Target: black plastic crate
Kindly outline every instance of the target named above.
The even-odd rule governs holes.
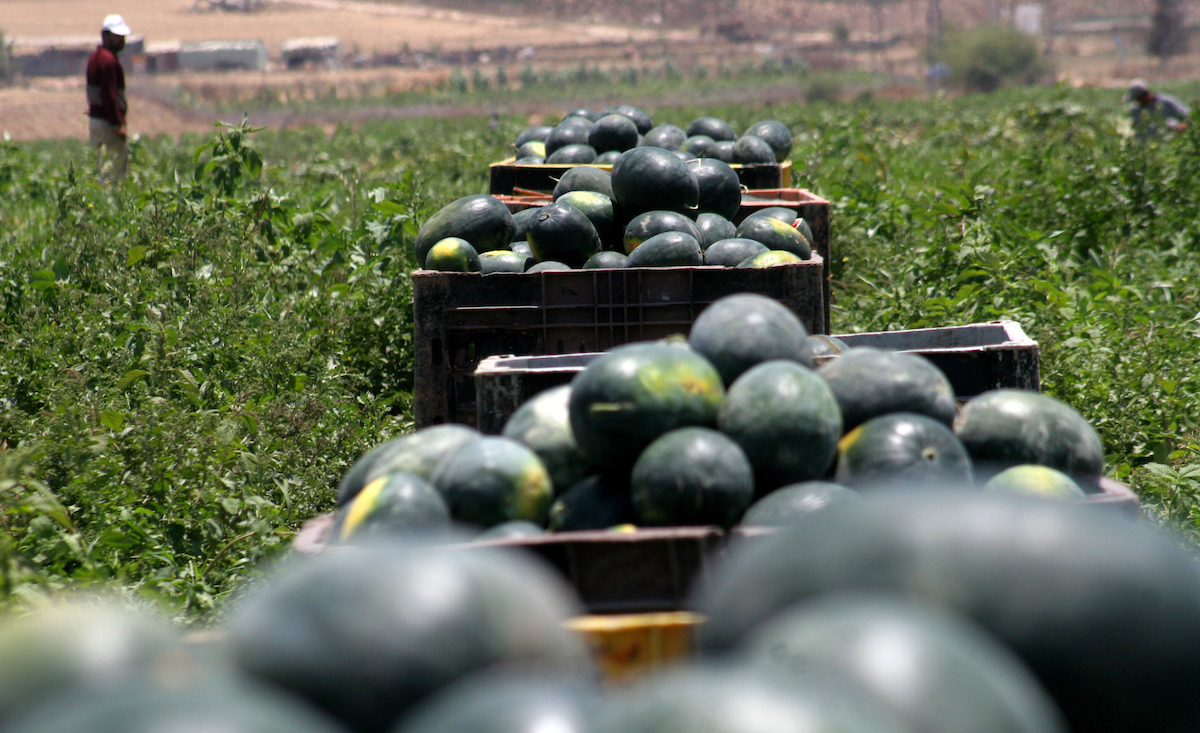
[[[916,352],[928,358],[947,375],[959,399],[966,399],[992,389],[1011,388],[1040,391],[1038,343],[1027,337],[1019,325],[1011,320],[962,326],[842,335],[836,336],[852,347],[869,346],[888,350]],[[478,408],[478,427],[485,432],[498,433],[511,414],[529,398],[544,390],[567,383],[599,354],[585,353],[569,356],[516,356],[494,357],[483,360],[475,373]]]
[[[726,295],[745,292],[761,294],[778,300],[794,312],[811,332],[823,334],[826,325],[822,259],[815,255],[806,262],[760,269],[749,268],[693,267],[555,271],[540,273],[452,273],[419,270],[413,273],[415,364],[414,418],[417,428],[450,421],[476,425],[475,368],[483,358],[500,354],[553,355],[603,351],[617,345],[688,333],[693,321],[708,304]]]

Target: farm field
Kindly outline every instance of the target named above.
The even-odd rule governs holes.
[[[485,117],[372,121],[336,127],[145,136],[134,143],[131,178],[109,192],[96,185],[85,145],[77,141],[0,142],[0,485],[7,531],[0,540],[0,590],[11,604],[63,589],[98,585],[163,604],[180,618],[201,622],[221,616],[224,598],[260,564],[283,553],[301,522],[332,507],[335,483],[357,456],[382,439],[411,430],[413,240],[420,223],[449,200],[486,190],[486,164],[506,156],[527,118],[511,115],[491,130]],[[648,109],[656,121],[684,124],[703,113],[723,117],[740,129],[761,118],[779,118],[795,130],[795,180],[833,201],[834,332],[868,331],[1015,319],[1042,345],[1042,388],[1090,417],[1105,442],[1109,474],[1135,487],[1151,513],[1194,541],[1200,534],[1200,404],[1196,249],[1200,244],[1200,128],[1149,143],[1130,136],[1116,92],[1059,86],[948,99],[690,108]],[[1200,94],[1195,85],[1170,89],[1188,101]]]

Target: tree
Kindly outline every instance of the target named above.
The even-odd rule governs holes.
[[[870,18],[870,32],[872,43],[872,51],[873,65],[876,64],[875,57],[882,45],[883,39],[883,9],[885,5],[896,3],[902,0],[834,0],[837,2],[860,3],[864,2],[869,4],[871,13]]]
[[[1163,64],[1172,56],[1180,55],[1186,52],[1188,43],[1182,0],[1156,0],[1151,30],[1147,42],[1147,49],[1149,53],[1160,58]]]

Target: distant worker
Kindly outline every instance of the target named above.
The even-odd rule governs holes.
[[[127,106],[125,76],[117,55],[125,48],[125,37],[131,33],[122,16],[113,14],[104,19],[102,31],[102,44],[96,48],[89,60],[86,71],[90,142],[97,154],[97,174],[103,182],[106,178],[105,169],[106,157],[113,157],[112,177],[119,180],[127,174],[128,152],[126,118]]]
[[[1180,131],[1185,128],[1190,109],[1177,99],[1167,94],[1160,94],[1152,92],[1144,80],[1136,79],[1130,83],[1126,99],[1131,101],[1130,112],[1134,129],[1139,137],[1145,137],[1157,134],[1160,121],[1170,131]]]

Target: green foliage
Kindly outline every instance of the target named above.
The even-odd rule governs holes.
[[[993,91],[1005,83],[1030,84],[1043,74],[1044,69],[1036,39],[1009,26],[979,26],[968,30],[948,34],[945,44],[945,62],[950,68],[952,81],[963,86],[970,91]]]

